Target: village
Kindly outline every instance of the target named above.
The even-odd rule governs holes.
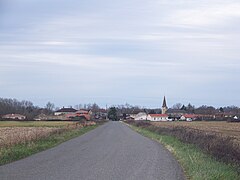
[[[151,109],[132,108],[127,110],[122,110],[116,107],[117,115],[117,120],[125,120],[148,121],[185,121],[189,122],[194,121],[222,121],[239,122],[239,114],[232,112],[223,112],[223,111],[207,113],[206,112],[202,113],[193,113],[195,112],[188,113],[190,112],[183,108],[173,109],[175,108],[168,108],[166,98],[164,95],[161,109],[158,112]],[[34,117],[33,120],[38,121],[75,121],[84,120],[88,121],[93,120],[93,121],[104,120],[109,120],[109,109],[105,108],[76,109],[72,107],[63,107],[49,114],[44,113],[42,109],[39,114]],[[25,115],[12,113],[10,114],[6,114],[1,116],[1,120],[18,120],[20,121],[27,120],[27,117]]]

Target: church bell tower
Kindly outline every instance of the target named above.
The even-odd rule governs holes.
[[[166,114],[166,113],[168,109],[165,96],[164,96],[162,108],[162,114]]]

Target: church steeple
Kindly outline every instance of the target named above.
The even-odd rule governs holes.
[[[165,96],[164,95],[163,103],[162,107],[167,107],[166,100]]]
[[[168,109],[165,96],[164,96],[162,108],[162,114],[166,114],[166,113]]]

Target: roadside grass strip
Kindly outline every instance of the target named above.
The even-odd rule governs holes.
[[[127,124],[131,127],[131,128],[146,137],[150,138],[159,142],[162,144],[174,155],[181,165],[185,173],[186,178],[193,180],[236,180],[240,179],[239,167],[229,164],[218,161],[211,156],[203,152],[198,148],[194,145],[181,142],[177,138],[167,135],[162,135],[155,132],[150,131],[146,129]]]
[[[11,147],[5,147],[0,149],[0,165],[2,165],[21,159],[36,153],[56,146],[66,141],[76,137],[84,134],[91,130],[92,130],[99,126],[100,125],[94,125],[90,126],[86,126],[79,129],[70,129],[70,130],[48,136],[48,137],[25,143],[15,145]]]

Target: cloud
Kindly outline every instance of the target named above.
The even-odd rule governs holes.
[[[40,44],[47,45],[66,45],[67,43],[68,42],[58,41],[47,41],[43,42],[40,42]]]
[[[170,15],[169,16],[166,20],[166,24],[172,24],[190,26],[208,26],[221,25],[225,25],[229,23],[228,21],[233,19],[234,18],[240,18],[240,10],[239,12],[240,7],[240,3],[238,2],[231,3],[231,2],[220,4],[212,3],[212,5],[209,1],[209,3],[207,3],[203,6],[199,6],[199,3],[197,8],[195,7],[186,8],[178,10],[177,10]]]
[[[68,98],[74,101],[74,93],[79,94],[79,102],[83,96],[87,102],[95,98],[103,103],[108,96],[108,102],[116,103],[130,99],[132,103],[139,102],[148,104],[157,103],[157,98],[165,93],[173,99],[194,99],[209,98],[212,94],[216,95],[216,102],[220,102],[223,93],[234,81],[238,83],[239,69],[239,45],[240,40],[239,31],[239,13],[240,3],[236,1],[211,0],[211,2],[206,0],[151,0],[113,1],[107,0],[99,1],[95,0],[81,1],[71,0],[67,2],[63,0],[19,1],[8,1],[4,15],[1,20],[0,39],[0,82],[3,87],[2,93],[7,96],[12,95],[31,97],[26,92],[30,89],[35,89],[32,95],[46,99],[46,97],[59,97],[58,102],[67,102],[71,104],[67,98],[61,100],[62,94],[71,94]],[[209,87],[209,97],[203,97],[201,92]],[[232,96],[238,96],[234,89]],[[18,87],[22,91],[17,91]]]

